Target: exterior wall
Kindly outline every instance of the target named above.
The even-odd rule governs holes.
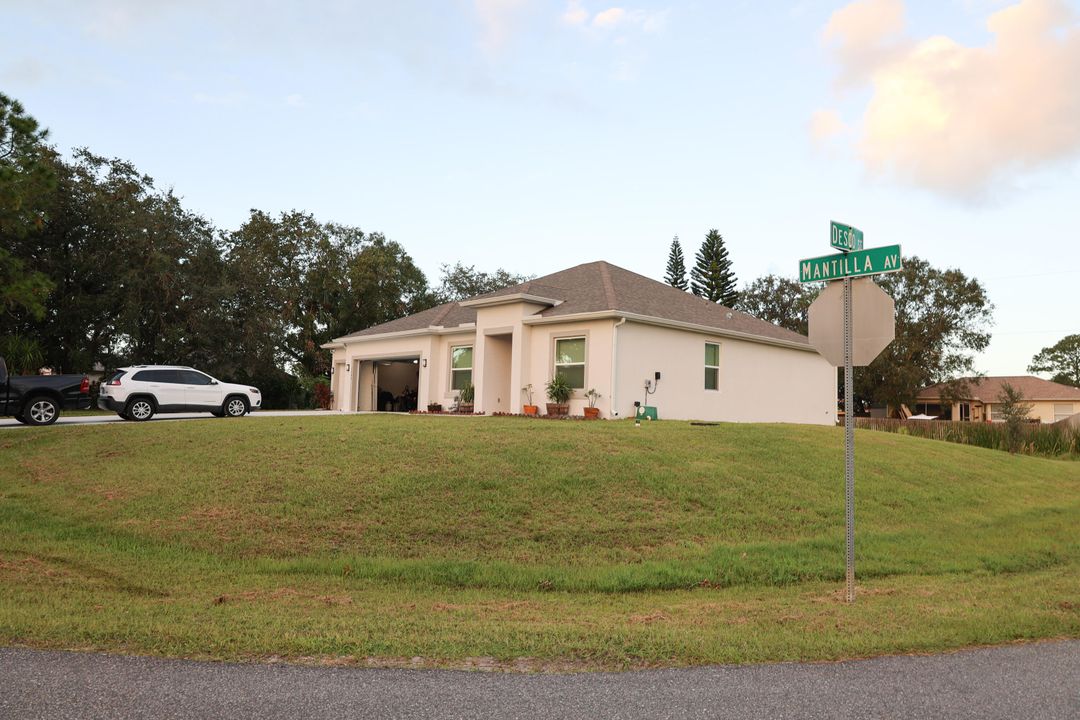
[[[334,350],[333,361],[335,370],[333,384],[334,392],[333,409],[351,411],[371,409],[372,360],[414,358],[419,360],[418,408],[424,409],[429,402],[446,403],[453,400],[454,394],[449,389],[449,349],[452,344],[472,344],[472,331],[443,335],[423,335],[354,342]]]
[[[1033,406],[1027,417],[1033,419],[1038,418],[1041,423],[1054,423],[1056,418],[1055,405],[1071,405],[1074,413],[1080,413],[1080,402],[1058,401],[1027,401]],[[995,411],[999,404],[995,403],[986,406],[988,413],[988,420],[1001,422],[1001,417]]]
[[[502,305],[479,308],[477,314],[474,353],[474,384],[476,388],[475,407],[485,412],[506,412],[521,413],[524,402],[522,389],[530,380],[525,379],[530,331],[522,322],[524,318],[533,315],[546,307],[537,303],[518,302]],[[505,348],[502,343],[507,339],[509,334],[509,357],[504,357]],[[498,367],[486,369],[485,364],[490,358]],[[495,338],[492,342],[496,349],[489,353],[488,338]]]
[[[534,403],[544,411],[546,383],[553,378],[555,339],[566,337],[586,338],[585,388],[575,391],[570,402],[570,414],[581,415],[588,403],[583,391],[594,388],[602,395],[596,404],[603,418],[633,418],[635,399],[657,406],[660,418],[761,422],[836,423],[836,370],[816,353],[614,319],[552,323],[526,324],[521,323],[541,306],[519,303],[478,309],[476,328],[459,332],[376,339],[351,343],[334,350],[334,408],[346,411],[371,409],[372,360],[418,358],[418,408],[437,402],[448,408],[457,393],[450,389],[450,349],[456,345],[472,345],[476,409],[486,412],[520,412],[526,398],[521,389],[531,383]],[[719,390],[704,390],[704,342],[720,344]],[[642,384],[658,370],[663,374],[656,393],[645,400]],[[617,352],[612,351],[617,336]]]
[[[837,371],[817,353],[631,322],[618,329],[617,411],[620,417],[633,417],[635,399],[657,407],[659,418],[749,422],[782,422],[833,425],[837,418],[836,396]],[[705,390],[705,342],[720,344],[720,364],[718,390]],[[654,394],[645,399],[644,380],[653,378],[656,370],[662,373]]]
[[[585,388],[574,391],[570,401],[570,415],[582,415],[588,402],[584,392],[595,388],[601,395],[596,405],[600,410],[601,417],[611,417],[612,375],[612,337],[615,321],[610,319],[601,320],[529,325],[525,326],[523,354],[525,361],[519,390],[531,382],[533,389],[533,399],[544,415],[547,400],[545,386],[554,376],[554,352],[556,339],[570,337],[586,337]],[[519,408],[524,395],[519,393]]]

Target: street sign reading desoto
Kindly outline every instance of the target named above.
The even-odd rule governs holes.
[[[903,268],[899,244],[801,260],[799,264],[799,280],[804,283],[826,281],[884,273],[895,272]]]
[[[846,252],[862,250],[864,247],[864,236],[862,231],[851,226],[834,221],[830,221],[830,243],[832,247]]]

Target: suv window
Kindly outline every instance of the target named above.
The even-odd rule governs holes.
[[[181,384],[206,386],[211,384],[212,380],[210,377],[200,372],[192,370],[178,370],[179,376]]]
[[[132,379],[136,381],[154,382],[178,384],[180,381],[177,370],[144,370],[136,373]]]

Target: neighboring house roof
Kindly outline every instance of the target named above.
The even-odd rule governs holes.
[[[808,339],[802,335],[649,278],[602,261],[581,265],[463,301],[449,303],[403,318],[355,332],[338,340],[439,327],[451,328],[476,322],[476,305],[484,305],[505,296],[549,306],[535,314],[536,318],[569,319],[577,315],[610,313],[697,326],[808,347]]]
[[[970,391],[967,399],[980,401],[986,403],[998,403],[1003,386],[1007,383],[1021,392],[1027,401],[1080,401],[1080,388],[1070,386],[1045,380],[1034,376],[1001,376],[977,378],[973,377],[962,378],[968,385]],[[921,401],[940,399],[944,384],[938,384],[922,389],[915,398]]]

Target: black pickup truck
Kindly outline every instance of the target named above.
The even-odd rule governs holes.
[[[13,416],[21,423],[32,425],[49,425],[59,417],[61,409],[89,409],[91,405],[89,378],[84,375],[9,376],[4,358],[0,358],[0,416]]]

